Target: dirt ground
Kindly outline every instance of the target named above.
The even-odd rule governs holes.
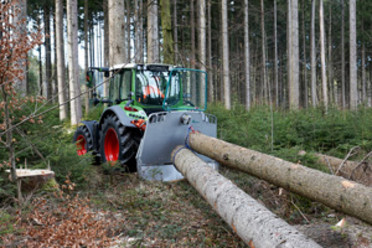
[[[6,212],[17,217],[11,233],[5,231],[7,224],[0,221],[0,247],[73,247],[73,243],[80,247],[111,247],[115,248],[124,247],[247,247],[232,230],[213,210],[186,180],[172,183],[149,182],[139,179],[136,174],[118,174],[113,176],[97,174],[91,177],[90,188],[72,193],[80,196],[68,198],[66,193],[63,199],[44,194],[32,196],[38,199],[37,204],[31,204],[20,212],[11,212],[15,209],[1,209],[0,214]],[[372,247],[372,226],[354,218],[336,212],[318,203],[314,203],[257,179],[238,172],[222,168],[221,173],[235,182],[241,188],[279,216],[324,247],[348,247],[357,248]],[[335,225],[344,217],[346,221],[342,228]]]

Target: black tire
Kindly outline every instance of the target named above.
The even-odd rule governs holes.
[[[76,131],[73,138],[73,141],[76,145],[77,152],[79,156],[85,155],[88,152],[93,150],[93,138],[90,133],[88,129],[85,125],[81,125],[83,126],[79,126]]]
[[[134,130],[124,126],[119,120],[116,115],[109,115],[104,118],[101,125],[99,139],[99,143],[101,158],[102,162],[113,162],[118,161],[127,171],[132,172],[136,171],[136,165],[135,156],[137,152],[139,142],[135,134]]]

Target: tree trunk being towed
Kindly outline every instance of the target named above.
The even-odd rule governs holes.
[[[324,204],[332,208],[358,218],[372,224],[372,188],[347,180],[341,177],[326,174],[316,170],[305,167],[301,165],[285,161],[276,157],[264,154],[222,141],[199,133],[194,132],[190,133],[189,142],[190,147],[196,151],[230,167],[236,168],[293,192]]]
[[[287,247],[321,247],[313,241],[297,231],[297,230],[275,215],[248,195],[229,180],[222,176],[189,150],[183,147],[177,147],[173,152],[174,163],[177,168],[210,204],[215,210],[232,228],[242,239],[243,241],[251,247],[259,248],[274,247],[282,248]]]

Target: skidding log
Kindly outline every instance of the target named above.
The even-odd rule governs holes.
[[[189,146],[194,150],[199,153],[209,157],[227,166],[238,169],[260,178],[283,188],[324,204],[324,205],[358,218],[372,224],[372,188],[357,183],[338,176],[331,175],[297,164],[282,160],[282,159],[245,148],[214,138],[195,132],[191,132],[189,138]]]
[[[367,186],[372,186],[372,174],[371,165],[366,162],[359,164],[358,162],[347,160],[345,161],[342,159],[335,157],[318,153],[313,154],[318,158],[318,163],[326,166],[330,166],[332,169],[334,174],[357,182]]]
[[[230,181],[222,176],[189,150],[184,147],[177,147],[173,152],[172,156],[176,167],[208,202],[215,210],[231,227],[240,237],[243,241],[251,247],[259,248],[276,247],[284,248],[285,247],[321,247],[312,240],[308,238],[264,207]]]

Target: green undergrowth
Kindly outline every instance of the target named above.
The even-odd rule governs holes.
[[[19,126],[13,133],[17,164],[17,168],[40,168],[44,169],[50,167],[55,173],[57,182],[61,184],[68,178],[76,184],[78,188],[89,187],[86,183],[86,178],[89,177],[90,169],[93,159],[90,155],[82,157],[78,156],[76,152],[75,144],[73,144],[73,128],[68,124],[68,120],[62,123],[59,119],[58,108],[44,114],[39,118],[32,119]],[[0,166],[0,207],[11,203],[16,193],[16,187],[8,179],[9,174],[5,170],[10,168],[6,165]],[[56,106],[55,105],[38,103],[33,102],[24,105],[20,111],[16,112],[15,123],[23,116],[28,116],[37,109],[37,113],[43,112]],[[0,148],[0,162],[8,161],[9,157],[8,152],[3,145]]]

